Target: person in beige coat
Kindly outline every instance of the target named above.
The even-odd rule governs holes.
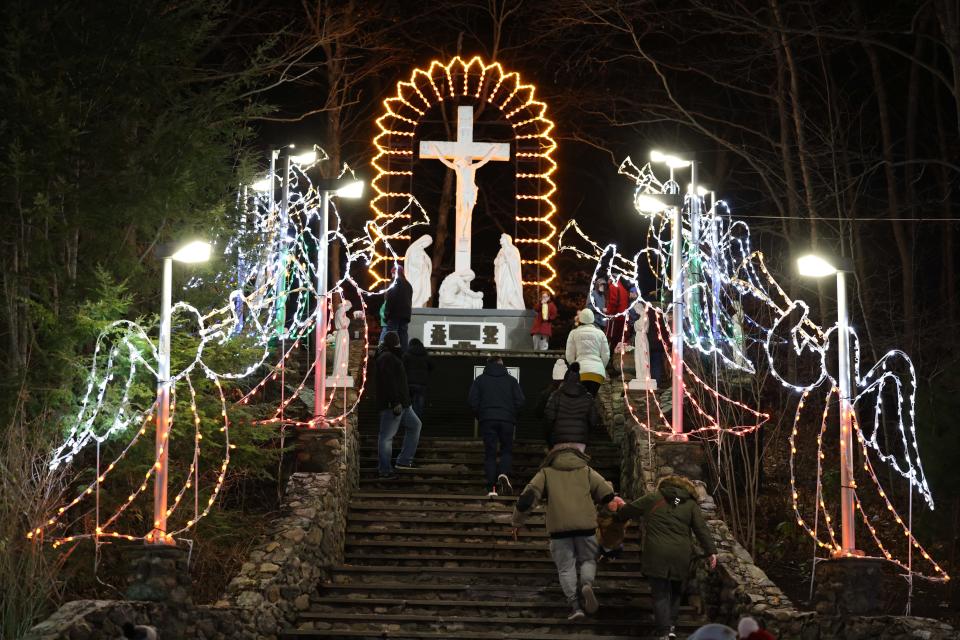
[[[595,533],[597,525],[596,505],[610,502],[614,496],[613,486],[588,465],[589,458],[578,450],[571,448],[559,448],[549,454],[534,477],[522,492],[516,504],[513,516],[513,527],[521,527],[534,506],[541,501],[546,501],[546,526],[550,539],[550,552],[557,568],[561,587],[571,609],[569,620],[574,621],[586,617],[584,612],[595,613],[599,606],[592,586],[596,575],[596,561],[599,551]]]

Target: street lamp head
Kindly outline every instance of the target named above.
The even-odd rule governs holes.
[[[812,253],[801,255],[797,260],[798,273],[803,276],[816,278],[829,276],[835,274],[839,271],[847,272],[852,271],[852,264],[848,258],[840,257],[829,258]]]
[[[635,205],[638,210],[643,213],[656,214],[672,207],[678,207],[682,205],[682,196],[678,194],[639,194],[635,196]]]
[[[316,150],[310,150],[299,154],[289,156],[291,161],[292,162],[301,165],[313,165],[317,160],[318,156]]]
[[[199,263],[208,261],[211,254],[211,245],[207,242],[199,240],[195,240],[188,243],[177,249],[173,254],[169,256],[172,260],[183,263]]]
[[[336,195],[342,198],[355,199],[362,197],[364,186],[364,182],[360,180],[352,180],[335,191]]]
[[[250,185],[253,190],[260,193],[267,192],[272,190],[274,186],[274,178],[272,175],[263,178],[257,181]]]
[[[664,153],[658,150],[653,150],[650,154],[651,161],[658,163],[665,164],[672,169],[684,168],[690,166],[691,162],[675,155]]]

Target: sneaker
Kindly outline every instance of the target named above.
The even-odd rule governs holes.
[[[393,471],[385,473],[378,473],[378,480],[389,480],[398,479],[399,475]]]
[[[668,640],[677,640],[678,637],[675,631],[675,627],[671,626],[669,633],[666,636]]]
[[[498,476],[497,483],[500,495],[513,495],[513,488],[511,483],[508,477],[505,474],[501,474]]]
[[[395,469],[406,470],[413,470],[417,468],[412,461],[405,464],[398,461],[395,465]]]
[[[585,584],[582,586],[581,593],[583,598],[584,610],[589,614],[596,613],[599,607],[599,604],[595,595],[591,584]]]
[[[496,485],[493,485],[487,495],[489,497],[497,497],[498,495],[497,489]]]
[[[586,615],[583,610],[578,608],[573,610],[573,612],[568,616],[567,620],[571,622],[578,621],[584,619]]]

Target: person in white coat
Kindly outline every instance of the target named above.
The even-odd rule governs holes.
[[[578,326],[570,332],[567,339],[565,356],[568,363],[578,362],[580,366],[580,381],[592,396],[596,396],[600,386],[606,378],[606,366],[610,358],[610,350],[605,333],[594,324],[594,313],[589,309],[582,309],[577,316]]]

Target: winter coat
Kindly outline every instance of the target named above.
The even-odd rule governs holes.
[[[606,302],[606,310],[607,315],[612,315],[626,311],[629,307],[630,303],[628,290],[621,281],[611,281],[609,285]]]
[[[606,366],[610,358],[610,350],[608,341],[603,331],[592,325],[580,325],[569,333],[567,340],[565,357],[568,363],[576,362],[580,364],[580,375],[587,373],[596,374],[606,379]]]
[[[597,524],[596,505],[610,501],[614,495],[613,486],[588,465],[588,456],[574,449],[561,449],[548,455],[540,469],[523,491],[516,504],[513,516],[513,526],[521,526],[532,509],[540,500],[546,501],[546,527],[551,538],[559,538],[594,535]]]
[[[605,294],[594,289],[590,292],[589,299],[589,303],[588,307],[592,307],[595,312],[595,319],[594,324],[601,329],[605,328],[607,321],[608,320],[601,315],[606,309],[606,299]]]
[[[384,315],[387,322],[409,322],[412,314],[412,297],[413,293],[411,284],[404,277],[400,277],[387,292],[385,296],[386,310]]]
[[[620,508],[615,514],[618,521],[632,520],[637,521],[642,520],[644,525],[642,571],[647,577],[664,578],[680,581],[687,581],[693,550],[690,532],[694,533],[705,553],[715,555],[716,549],[696,499],[697,491],[692,482],[682,476],[667,476],[661,480],[656,491]]]
[[[775,636],[763,629],[758,629],[760,630],[755,631],[740,640],[776,640]]]
[[[547,317],[543,317],[542,306],[542,302],[536,309],[537,313],[534,319],[531,331],[531,335],[542,335],[548,338],[552,336],[552,323],[556,318],[558,313],[556,305],[552,301],[547,303]]]
[[[510,375],[504,365],[499,363],[488,363],[482,374],[473,381],[469,392],[468,401],[473,411],[480,423],[489,422],[502,422],[515,424],[518,413],[526,400],[517,380]]]
[[[429,380],[429,376],[433,369],[433,363],[424,346],[415,342],[411,342],[406,352],[403,356],[403,363],[407,377],[408,386],[427,387]]]
[[[588,393],[585,387],[577,381],[566,381],[550,396],[544,414],[546,424],[550,430],[550,446],[567,442],[588,443],[590,429],[601,424],[594,397]]]
[[[375,357],[376,371],[376,402],[380,410],[393,407],[398,404],[407,407],[411,405],[407,378],[399,347],[394,349],[381,345],[378,349]]]

